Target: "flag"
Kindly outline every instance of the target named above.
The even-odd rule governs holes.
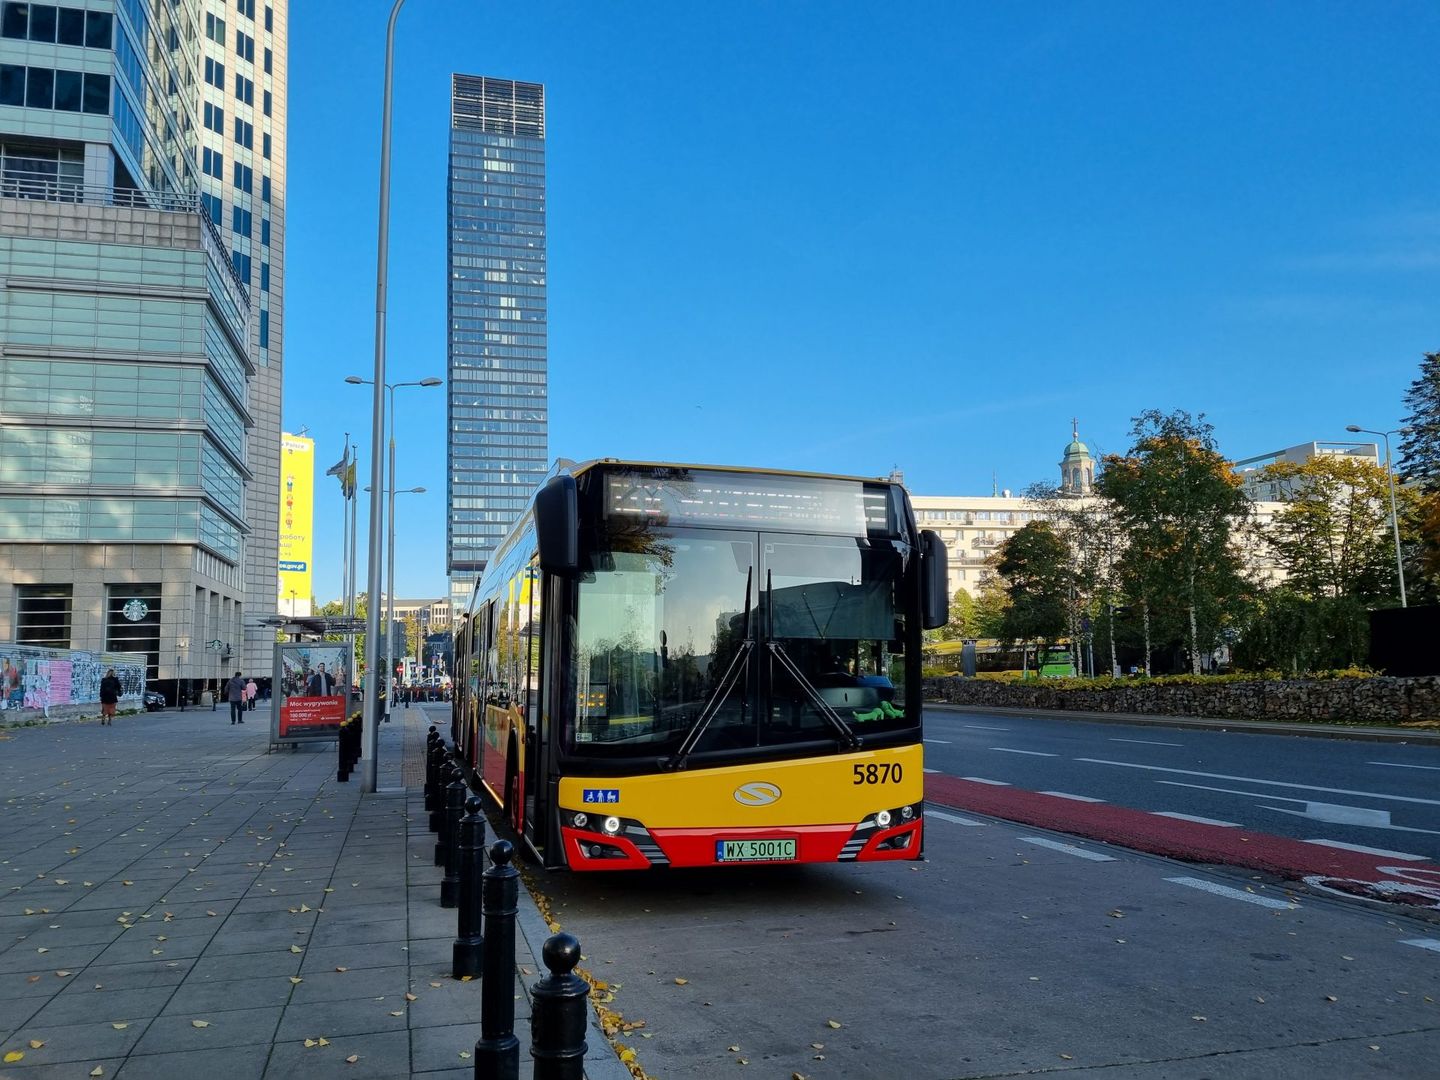
[[[327,470],[326,475],[336,476],[341,485],[343,498],[349,499],[354,497],[355,489],[355,465],[358,460],[358,455],[352,455],[349,440],[348,433],[346,433],[345,447],[341,460]]]

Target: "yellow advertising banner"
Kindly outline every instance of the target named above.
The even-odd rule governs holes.
[[[282,432],[278,582],[278,610],[281,615],[307,616],[312,613],[313,579],[314,440]]]

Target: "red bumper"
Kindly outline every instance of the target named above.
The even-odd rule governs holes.
[[[852,824],[755,828],[655,829],[635,835],[633,829],[614,836],[595,831],[561,827],[567,864],[576,871],[642,869],[658,866],[709,867],[724,865],[716,860],[717,842],[724,840],[797,839],[796,859],[778,863],[748,862],[729,865],[777,865],[800,863],[920,859],[923,820],[919,816],[914,820],[884,829],[860,830]]]

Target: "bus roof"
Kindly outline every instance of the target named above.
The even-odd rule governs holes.
[[[638,468],[690,469],[758,475],[770,475],[889,484],[894,482],[889,477],[864,476],[785,469],[730,465],[648,461],[612,458],[601,458],[577,463],[558,459],[547,476],[566,473],[577,476],[598,466],[616,466]]]

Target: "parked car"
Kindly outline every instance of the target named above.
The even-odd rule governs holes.
[[[168,707],[168,701],[165,695],[159,691],[147,690],[144,694],[144,706],[147,711],[156,711]]]

